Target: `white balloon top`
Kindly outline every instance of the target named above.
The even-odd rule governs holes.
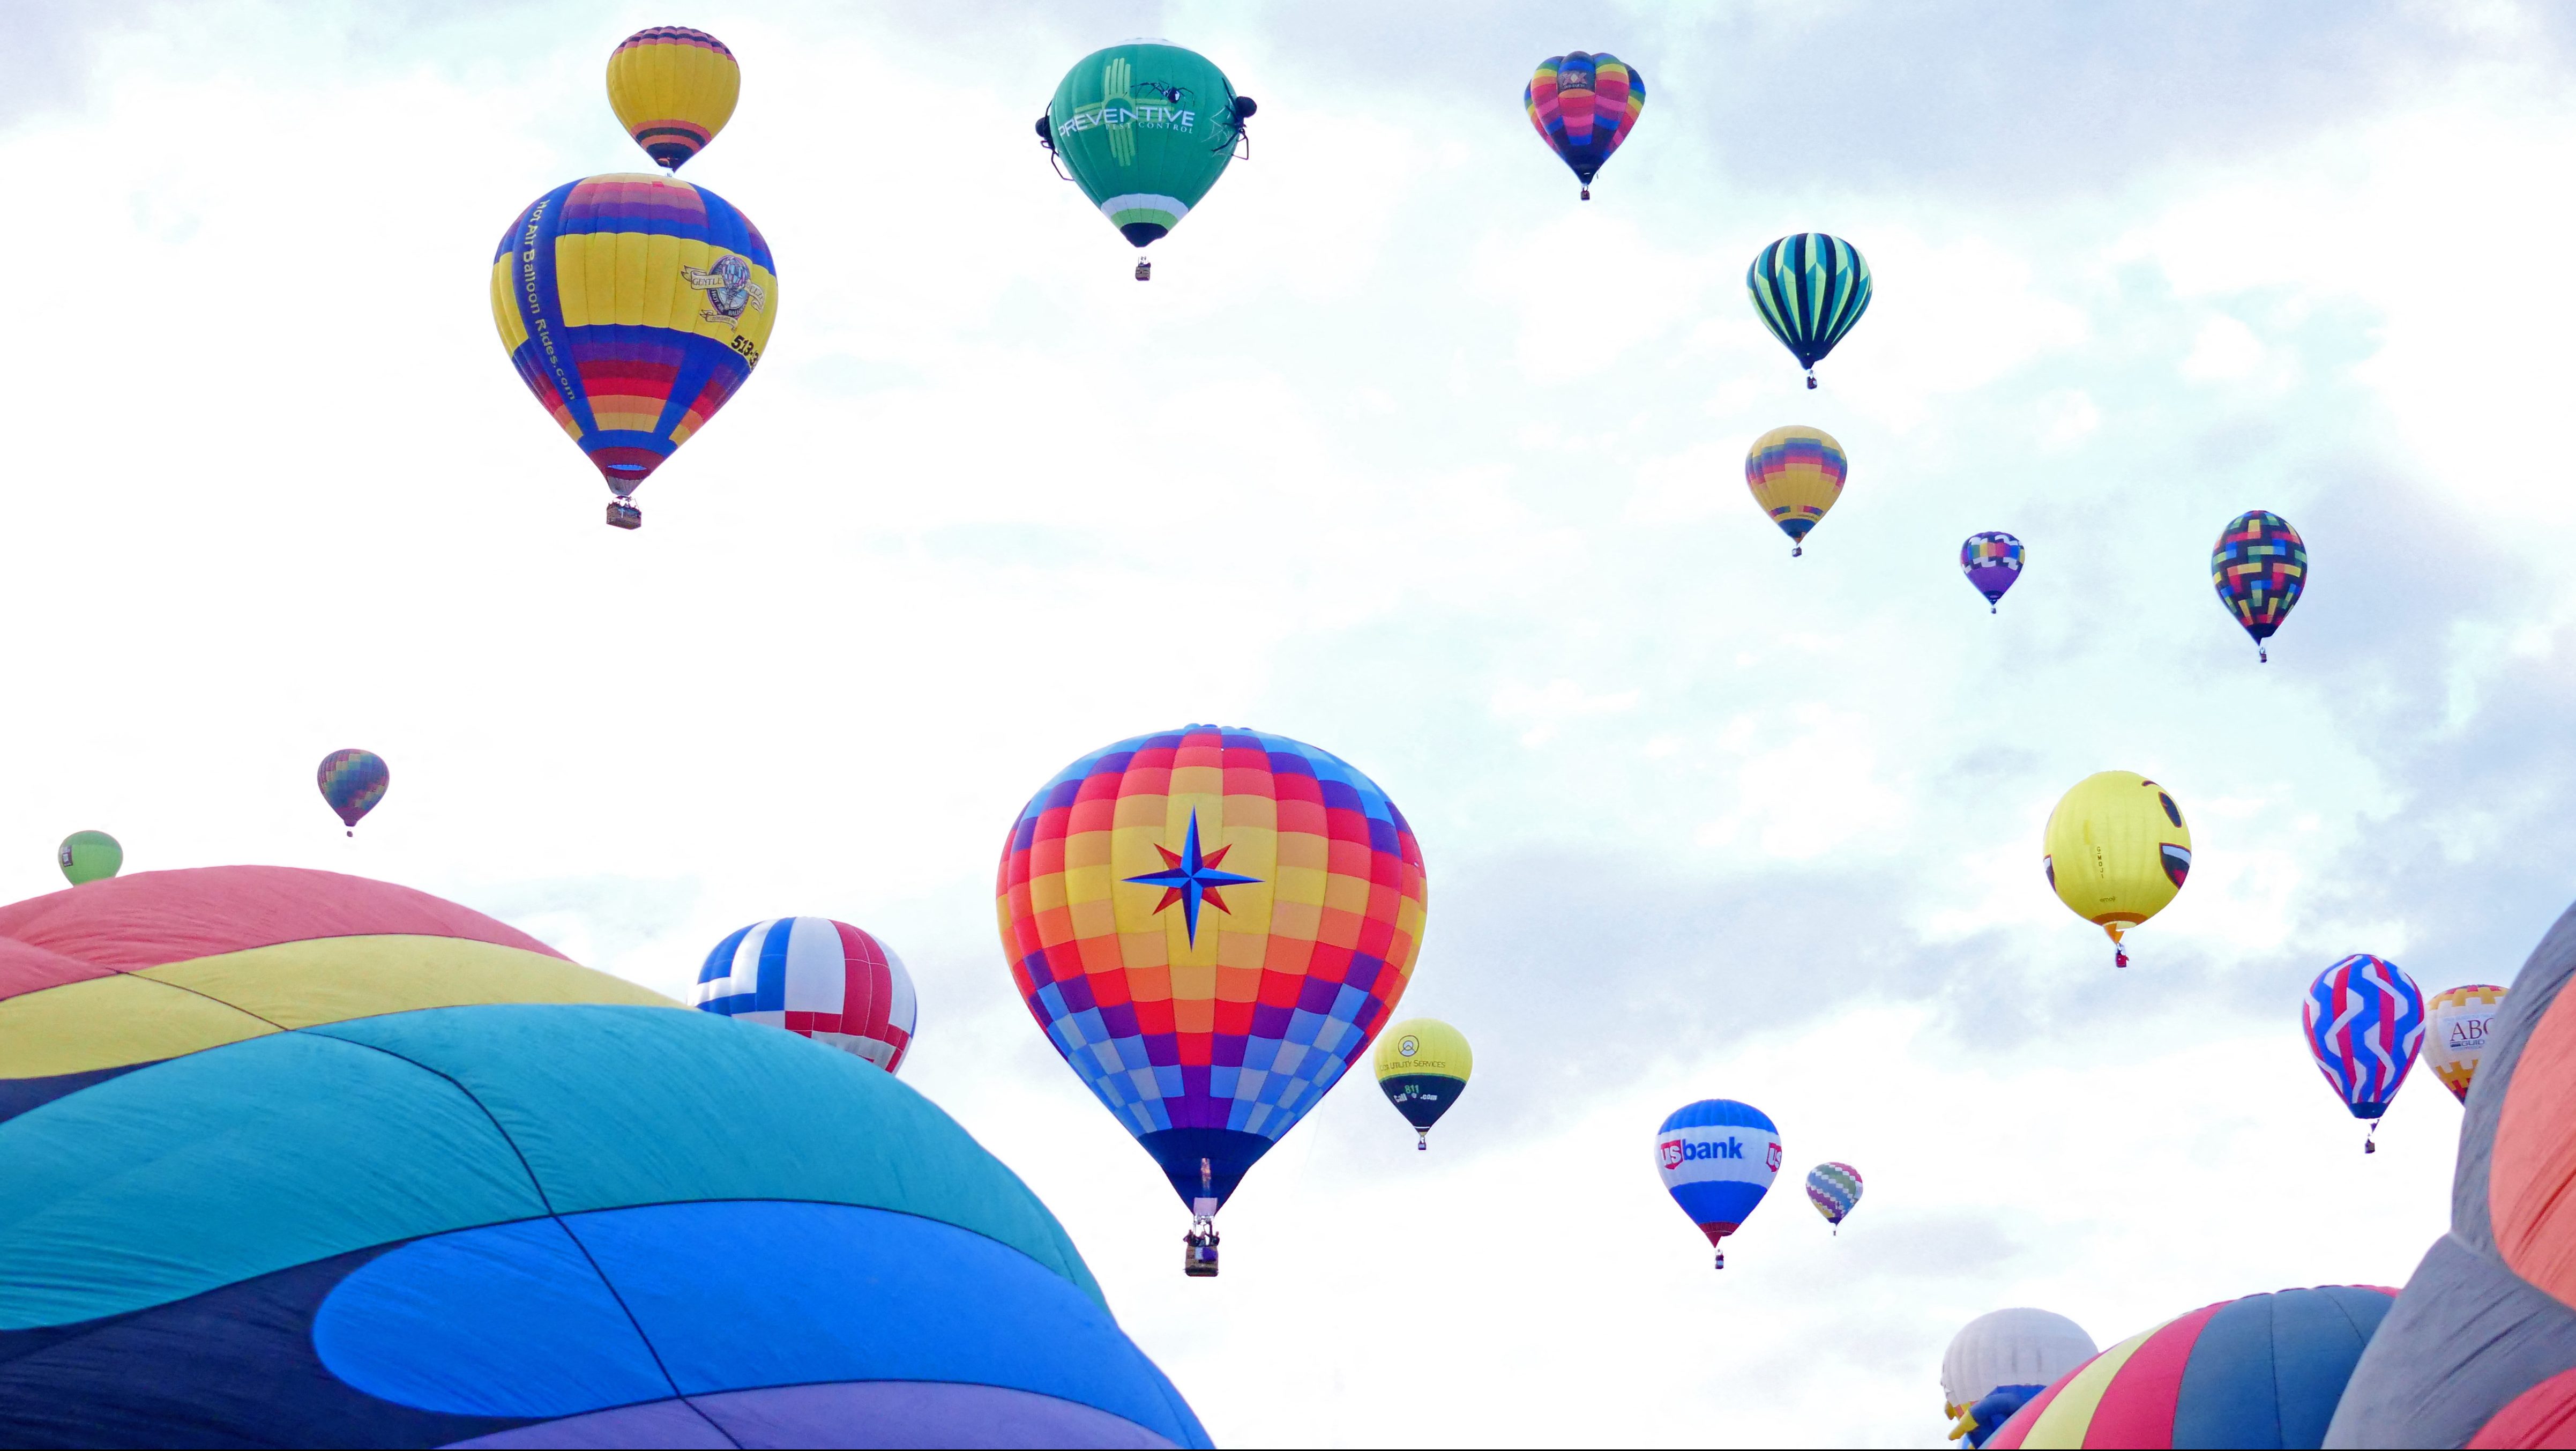
[[[1954,1338],[1942,1360],[1942,1386],[1945,1403],[1955,1415],[2003,1385],[2048,1385],[2095,1355],[2098,1349],[2089,1335],[2071,1319],[2048,1311],[2027,1307],[1998,1310],[1971,1320]]]

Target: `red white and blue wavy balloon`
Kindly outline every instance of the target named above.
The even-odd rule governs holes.
[[[2319,1069],[2356,1118],[2375,1121],[2383,1115],[2416,1060],[2426,1025],[2426,1005],[2419,987],[2394,963],[2368,954],[2354,954],[2324,970],[2313,983],[2303,1007],[2304,1028]]]

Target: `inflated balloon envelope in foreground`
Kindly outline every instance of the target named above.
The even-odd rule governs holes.
[[[698,1012],[573,962],[503,923],[403,887],[330,873],[235,866],[122,877],[0,908],[0,1420],[10,1445],[740,1446],[1209,1444],[1183,1399],[1119,1330],[1081,1258],[1042,1203],[936,1108],[877,1067],[782,1031]]]

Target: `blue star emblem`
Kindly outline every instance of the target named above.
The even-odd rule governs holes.
[[[1127,883],[1163,887],[1165,893],[1155,909],[1156,914],[1178,902],[1183,905],[1189,941],[1194,945],[1198,916],[1202,901],[1220,911],[1231,912],[1221,897],[1222,887],[1259,882],[1258,878],[1217,870],[1232,846],[1219,847],[1212,853],[1202,853],[1198,823],[1193,810],[1182,852],[1156,845],[1166,862],[1165,870],[1124,879]]]

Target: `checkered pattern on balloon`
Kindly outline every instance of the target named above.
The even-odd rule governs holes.
[[[2268,641],[2300,598],[2307,576],[2308,556],[2302,539],[2286,520],[2275,514],[2258,510],[2239,515],[2223,532],[2211,555],[2212,581],[2219,598],[2258,646],[2258,659],[2268,661]]]

